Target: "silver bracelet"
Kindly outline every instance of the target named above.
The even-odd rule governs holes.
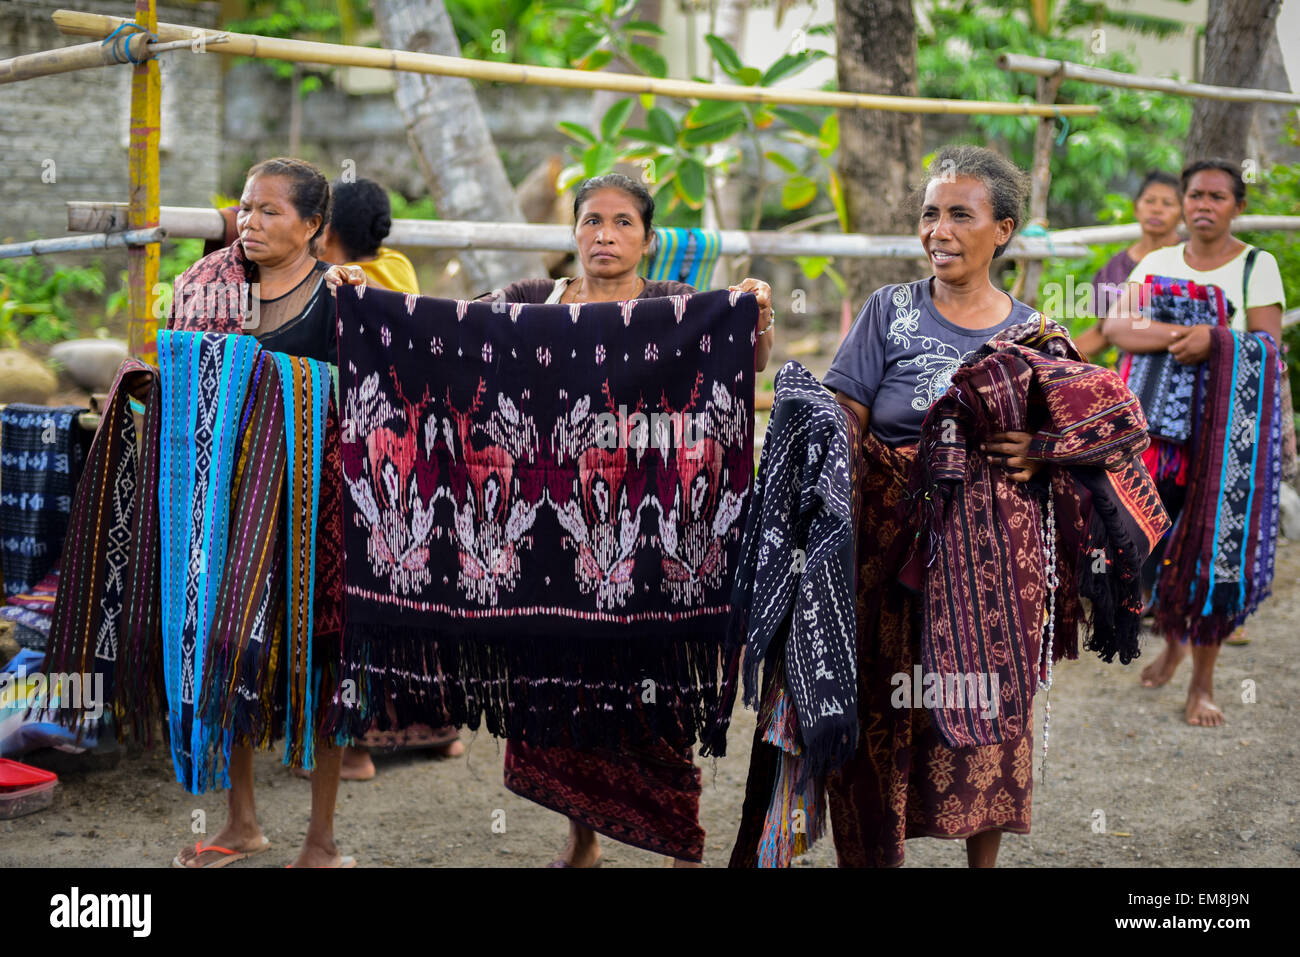
[[[775,323],[775,312],[773,308],[771,317],[766,327],[758,332],[757,335],[760,336],[767,334],[771,330]]]

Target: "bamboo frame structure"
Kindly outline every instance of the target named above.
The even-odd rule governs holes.
[[[482,249],[557,252],[571,252],[576,249],[571,227],[562,225],[395,219],[385,245],[458,250]],[[720,255],[755,255],[772,257],[833,256],[848,258],[924,258],[919,238],[909,235],[874,236],[858,234],[789,232],[785,231],[752,232],[725,230],[719,232]],[[186,207],[161,207],[161,222],[170,238],[221,239],[224,235],[224,223],[218,210]],[[122,204],[76,201],[67,202],[69,231],[111,231],[122,226],[124,208]],[[1009,249],[1010,255],[1037,260],[1061,256],[1080,257],[1088,254],[1086,245],[1016,237]]]
[[[1177,95],[1240,102],[1300,105],[1300,94],[1215,86],[1130,74],[1059,60],[1053,60],[1021,54],[1001,54],[997,60],[998,67],[1005,71],[1036,75],[1038,99],[1043,106],[1053,101],[1061,83],[1068,79],[1099,85],[1168,93]],[[1039,123],[1035,141],[1031,219],[1045,223],[1047,194],[1050,187],[1050,160],[1051,152],[1050,125],[1044,120]],[[1032,305],[1036,297],[1039,266],[1027,261],[1023,266],[1016,287],[1016,292]],[[1239,229],[1251,228],[1238,224]],[[1098,243],[1112,240],[1093,240]]]
[[[1056,77],[1108,86],[1168,93],[1182,96],[1240,102],[1300,105],[1300,94],[1265,90],[1214,86],[1171,79],[1130,74],[1059,60],[1054,60],[1019,54],[1003,54],[998,57],[997,66],[1004,71],[1026,73],[1042,77]]]
[[[1135,224],[1073,227],[1049,232],[1046,238],[1034,241],[1051,245],[1055,255],[1065,257],[1087,254],[1083,247],[1135,241],[1141,237],[1141,227]],[[170,238],[198,238],[212,240],[224,238],[224,223],[218,210],[206,207],[161,206],[161,224]],[[503,225],[512,230],[565,229],[569,227],[487,223],[398,219],[393,221],[393,231],[386,243],[397,245],[425,245],[419,238],[422,231],[438,225],[464,231],[467,239],[484,244],[493,225]],[[110,202],[68,201],[66,205],[69,232],[119,232],[126,227],[126,204]],[[1234,232],[1265,231],[1300,231],[1300,216],[1264,215],[1245,214],[1234,219]],[[862,237],[870,240],[906,242],[913,237]],[[799,234],[779,231],[775,233],[743,234],[750,236],[790,236]],[[819,241],[837,234],[804,234],[816,237]],[[571,245],[552,249],[548,245],[543,251],[571,249]]]
[[[706,100],[720,100],[783,105],[820,106],[928,114],[1044,116],[1081,116],[1098,114],[1100,108],[1094,105],[1067,105],[1045,108],[1038,104],[956,100],[810,90],[792,90],[652,78],[628,74],[507,64],[448,56],[233,33],[225,33],[229,40],[211,49],[214,53],[329,65],[352,66],[461,77],[482,81],[658,95]],[[71,35],[105,37],[125,21],[118,17],[57,9],[51,16],[61,32]],[[191,26],[162,23],[153,31],[163,40],[202,40],[210,32]]]
[[[0,259],[45,255],[76,251],[86,251],[142,244],[158,243],[167,236],[167,231],[159,226],[150,229],[115,232],[101,232],[91,235],[79,235],[0,245]]]
[[[147,57],[148,36],[142,32],[121,37],[121,46],[94,42],[18,56],[0,61],[0,85],[76,70],[123,63],[127,54],[139,60]]]
[[[151,57],[132,69],[130,121],[128,229],[133,230],[153,229],[160,225],[160,167],[161,85],[159,61]],[[150,362],[156,362],[156,338],[158,323],[155,317],[155,301],[160,269],[160,244],[154,242],[143,245],[132,245],[127,247],[129,306],[127,321],[128,353]],[[136,0],[136,24],[152,34],[157,28],[155,0]]]
[[[192,48],[193,39],[163,43],[152,41],[148,33],[131,33],[115,38],[113,45],[106,45],[101,41],[18,56],[0,61],[0,85],[88,68],[125,64],[132,60],[141,61],[173,49]],[[226,41],[223,34],[206,38],[205,43],[217,44]]]
[[[1096,245],[1137,241],[1142,236],[1140,224],[1067,228],[1049,233],[1054,242]],[[1266,215],[1246,215],[1237,216],[1233,221],[1233,232],[1270,231],[1300,231],[1300,216]]]

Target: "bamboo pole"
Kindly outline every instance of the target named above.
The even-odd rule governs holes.
[[[1124,242],[1134,242],[1141,238],[1141,227],[1137,223],[1121,225],[1068,228],[1049,233],[1054,242],[1089,245],[1105,245]],[[1232,233],[1259,231],[1300,231],[1300,216],[1264,215],[1247,215],[1235,217],[1232,227]],[[1179,226],[1180,236],[1186,237],[1185,227]]]
[[[488,62],[456,57],[232,33],[227,34],[229,41],[211,49],[216,53],[330,65],[351,66],[463,77],[482,81],[659,95],[697,99],[880,110],[906,113],[1039,116],[1060,114],[1071,116],[1095,115],[1100,109],[1094,105],[1064,105],[1045,112],[1038,104],[938,99],[829,91],[779,89],[651,78],[644,76]],[[66,34],[103,37],[122,23],[122,18],[58,9],[53,14],[54,23]],[[154,31],[162,40],[201,39],[206,32],[194,27],[161,22]]]
[[[997,61],[997,66],[1005,71],[1026,73],[1044,77],[1060,74],[1063,78],[1107,86],[1146,90],[1191,97],[1241,102],[1300,105],[1300,94],[1266,90],[1214,86],[1171,79],[1130,74],[1063,61],[1053,60],[1018,54],[1002,54]]]
[[[45,255],[65,252],[88,251],[159,242],[168,235],[164,228],[156,227],[151,229],[62,237],[4,245],[0,245],[0,259]]]
[[[168,206],[160,206],[160,223],[171,238],[199,238],[207,240],[219,240],[225,237],[225,224],[217,209]],[[69,232],[119,232],[127,228],[127,204],[80,201],[67,201],[67,228]]]
[[[384,245],[458,250],[481,249],[554,252],[572,252],[576,249],[571,227],[562,225],[395,219]],[[808,233],[783,231],[755,232],[720,230],[720,254],[783,257],[823,255],[853,258],[925,258],[919,239],[910,235],[876,236],[836,233]],[[224,224],[217,209],[161,207],[161,224],[171,239],[194,237],[211,239],[224,237]],[[123,204],[78,201],[67,203],[69,230],[110,230],[122,223]],[[1088,248],[1081,244],[1063,244],[1047,238],[1014,238],[1007,255],[1032,259],[1087,256]]]
[[[129,162],[130,196],[127,219],[130,230],[157,228],[160,224],[159,143],[161,103],[160,65],[155,57],[133,67],[132,81]],[[156,364],[156,335],[158,324],[154,311],[160,267],[160,245],[154,242],[147,245],[128,247],[128,274],[129,312],[127,322],[128,353]],[[157,28],[155,0],[136,0],[136,24],[152,34]]]
[[[193,48],[194,40],[184,40],[165,43],[150,42],[148,35],[144,33],[119,34],[110,45],[94,42],[23,55],[0,61],[0,85],[45,76],[71,72],[82,69],[125,64],[134,60],[140,61],[174,49]],[[217,44],[225,41],[221,34],[205,39],[206,43]]]
[[[140,32],[116,38],[113,44],[107,45],[97,41],[0,60],[0,85],[82,69],[128,62],[127,53],[139,60],[147,57],[148,37]]]
[[[1031,175],[1031,186],[1029,223],[1039,225],[1045,230],[1047,226],[1047,209],[1051,179],[1051,157],[1054,141],[1054,118],[1042,116],[1038,121],[1035,133],[1034,157]],[[1023,262],[1016,285],[1016,295],[1029,305],[1036,305],[1038,297],[1038,287],[1042,272],[1041,261]],[[1060,74],[1038,78],[1036,82],[1036,95],[1040,104],[1049,105],[1054,103],[1062,81]]]

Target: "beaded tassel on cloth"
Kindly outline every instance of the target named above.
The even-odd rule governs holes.
[[[1040,778],[1045,779],[1051,710],[1050,697],[1052,678],[1055,621],[1056,593],[1059,583],[1057,564],[1057,533],[1055,520],[1054,497],[1049,493],[1044,543],[1045,581],[1048,591],[1048,611],[1042,648],[1042,661],[1039,675],[1046,674],[1039,686],[1046,690],[1043,730],[1043,754],[1040,769]]]

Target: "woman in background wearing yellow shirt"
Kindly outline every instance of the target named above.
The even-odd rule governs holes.
[[[398,292],[419,294],[418,282],[413,265],[405,255],[381,244],[390,232],[392,223],[390,202],[384,189],[370,179],[358,179],[352,182],[337,181],[333,185],[333,203],[330,218],[318,243],[319,258],[332,264],[360,266],[366,274],[368,282]]]

